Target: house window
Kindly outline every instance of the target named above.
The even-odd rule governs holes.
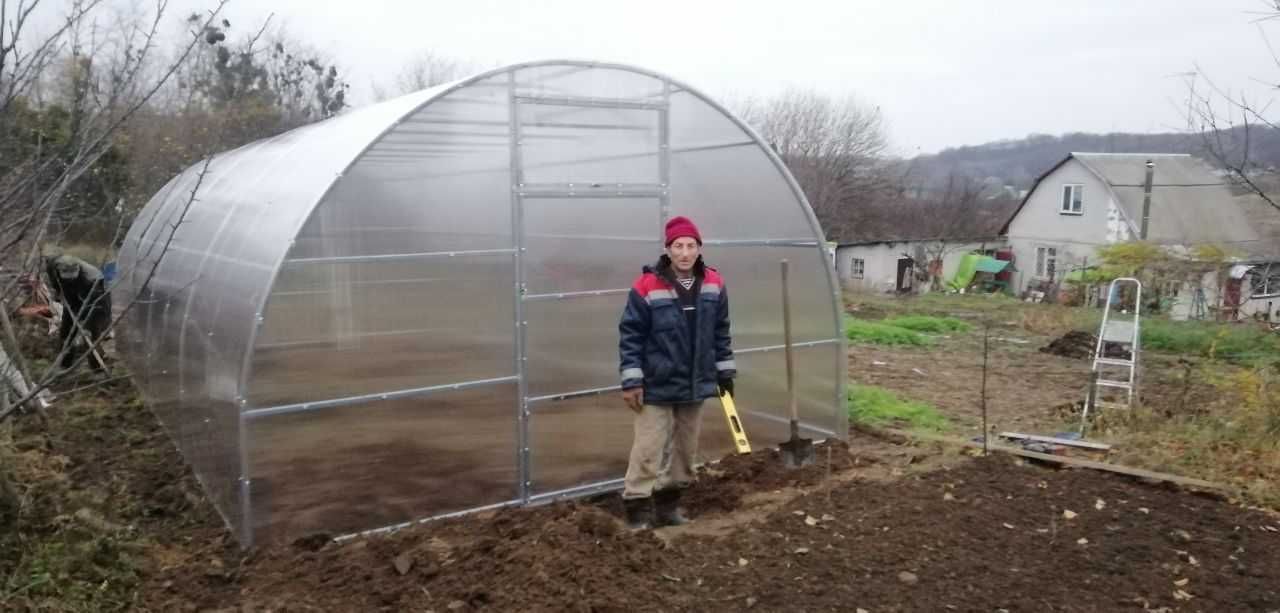
[[[1038,247],[1036,251],[1036,277],[1054,279],[1056,271],[1056,248],[1050,247]]]
[[[1083,185],[1079,184],[1063,184],[1060,214],[1082,215],[1082,197]]]
[[[850,261],[850,277],[853,279],[863,279],[865,271],[865,263],[864,259],[856,258],[852,258]]]

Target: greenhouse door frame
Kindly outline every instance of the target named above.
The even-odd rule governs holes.
[[[515,362],[517,382],[517,437],[518,499],[523,504],[535,504],[615,489],[623,482],[620,478],[536,494],[532,474],[533,461],[530,434],[530,421],[533,415],[533,407],[540,404],[615,392],[621,389],[620,385],[571,390],[547,395],[531,396],[528,384],[528,322],[524,304],[535,301],[568,300],[614,295],[625,296],[630,288],[606,288],[574,292],[530,293],[528,285],[525,210],[527,201],[537,199],[616,198],[653,201],[655,208],[653,241],[656,247],[662,244],[664,226],[670,215],[669,182],[670,170],[669,109],[672,86],[670,81],[663,79],[661,102],[530,96],[519,94],[514,70],[508,76],[510,139],[511,216],[515,274],[514,279]],[[526,169],[522,152],[523,143],[520,108],[527,105],[546,105],[554,107],[653,111],[657,116],[657,183],[531,184],[525,181]]]

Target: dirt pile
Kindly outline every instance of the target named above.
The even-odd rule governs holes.
[[[1040,349],[1041,352],[1074,359],[1088,359],[1092,354],[1096,345],[1097,338],[1088,332],[1078,331],[1071,331],[1053,340],[1046,346]]]

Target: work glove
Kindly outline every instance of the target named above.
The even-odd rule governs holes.
[[[720,378],[717,383],[719,391],[721,395],[727,394],[734,397],[734,381],[730,378]]]

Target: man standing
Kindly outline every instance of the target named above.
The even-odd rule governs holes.
[[[65,369],[70,368],[75,362],[79,354],[74,340],[77,334],[84,335],[85,344],[98,343],[106,333],[111,321],[111,300],[102,274],[97,268],[78,258],[68,255],[58,255],[49,259],[47,268],[50,284],[60,298],[63,304],[58,350],[63,355],[60,366]],[[103,349],[98,345],[91,349],[90,363],[96,371],[105,372],[108,368],[99,358]]]
[[[619,325],[622,390],[626,405],[636,413],[633,444],[623,494],[628,526],[633,530],[687,523],[677,507],[682,491],[693,483],[703,401],[724,392],[732,394],[736,368],[731,347],[728,299],[722,279],[715,269],[705,266],[700,253],[702,239],[696,226],[686,217],[674,217],[665,228],[666,252],[654,266],[646,266],[632,287]]]

